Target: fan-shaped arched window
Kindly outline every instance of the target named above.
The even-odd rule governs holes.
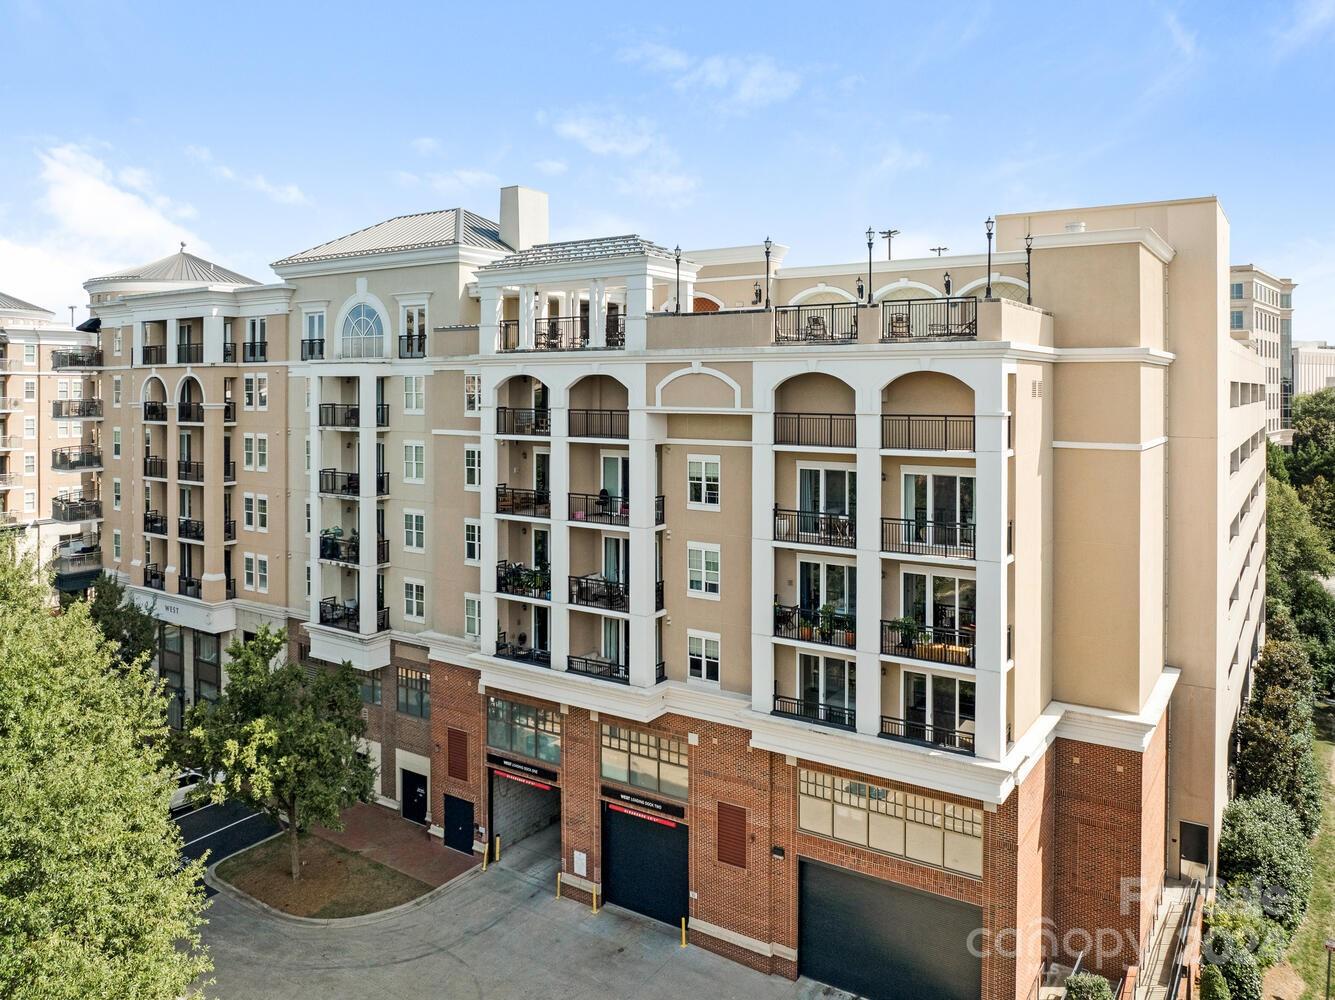
[[[372,306],[365,304],[357,304],[347,313],[342,330],[342,356],[354,358],[373,357],[381,357],[383,353],[383,322],[379,314]]]

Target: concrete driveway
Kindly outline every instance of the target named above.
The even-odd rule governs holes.
[[[225,891],[212,897],[204,939],[216,965],[216,985],[208,995],[230,1000],[422,1000],[429,997],[450,1000],[590,1000],[594,998],[670,998],[695,997],[790,1000],[847,996],[806,980],[795,983],[759,974],[694,946],[682,949],[673,929],[611,906],[593,915],[586,906],[554,898],[554,864],[546,857],[533,857],[517,847],[497,865],[469,872],[422,903],[378,918],[361,918],[321,926],[285,919],[262,911]]]

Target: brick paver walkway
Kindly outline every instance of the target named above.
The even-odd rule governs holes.
[[[344,830],[337,832],[318,827],[312,829],[314,834],[337,845],[417,879],[434,887],[443,884],[478,863],[475,859],[444,847],[440,840],[429,835],[426,828],[406,820],[396,813],[382,806],[362,803],[354,806],[343,812]]]

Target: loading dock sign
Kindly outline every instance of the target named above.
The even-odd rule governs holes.
[[[608,803],[607,807],[612,810],[635,818],[675,829],[679,825],[671,820],[665,818],[636,811],[619,805],[615,803]]]
[[[681,819],[685,819],[685,807],[648,798],[603,784],[601,792],[604,797],[618,801],[642,810]]]
[[[492,771],[496,776],[544,791],[549,791],[553,788],[551,785],[518,775],[509,773],[503,770],[496,769]]]
[[[559,775],[555,771],[525,762],[512,759],[498,754],[488,753],[487,764],[554,783],[559,782]]]

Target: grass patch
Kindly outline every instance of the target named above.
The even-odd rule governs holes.
[[[1324,991],[1326,968],[1325,940],[1335,936],[1335,772],[1335,707],[1320,704],[1315,714],[1317,734],[1316,746],[1318,759],[1326,777],[1322,823],[1312,846],[1314,870],[1314,882],[1306,916],[1294,936],[1286,958],[1306,983],[1304,998],[1320,998]]]
[[[429,891],[432,886],[315,836],[303,836],[301,843],[301,879],[293,880],[290,875],[290,855],[286,836],[278,836],[223,861],[216,869],[218,876],[238,889],[281,911],[297,916],[319,918],[341,918],[377,912],[411,901]]]

